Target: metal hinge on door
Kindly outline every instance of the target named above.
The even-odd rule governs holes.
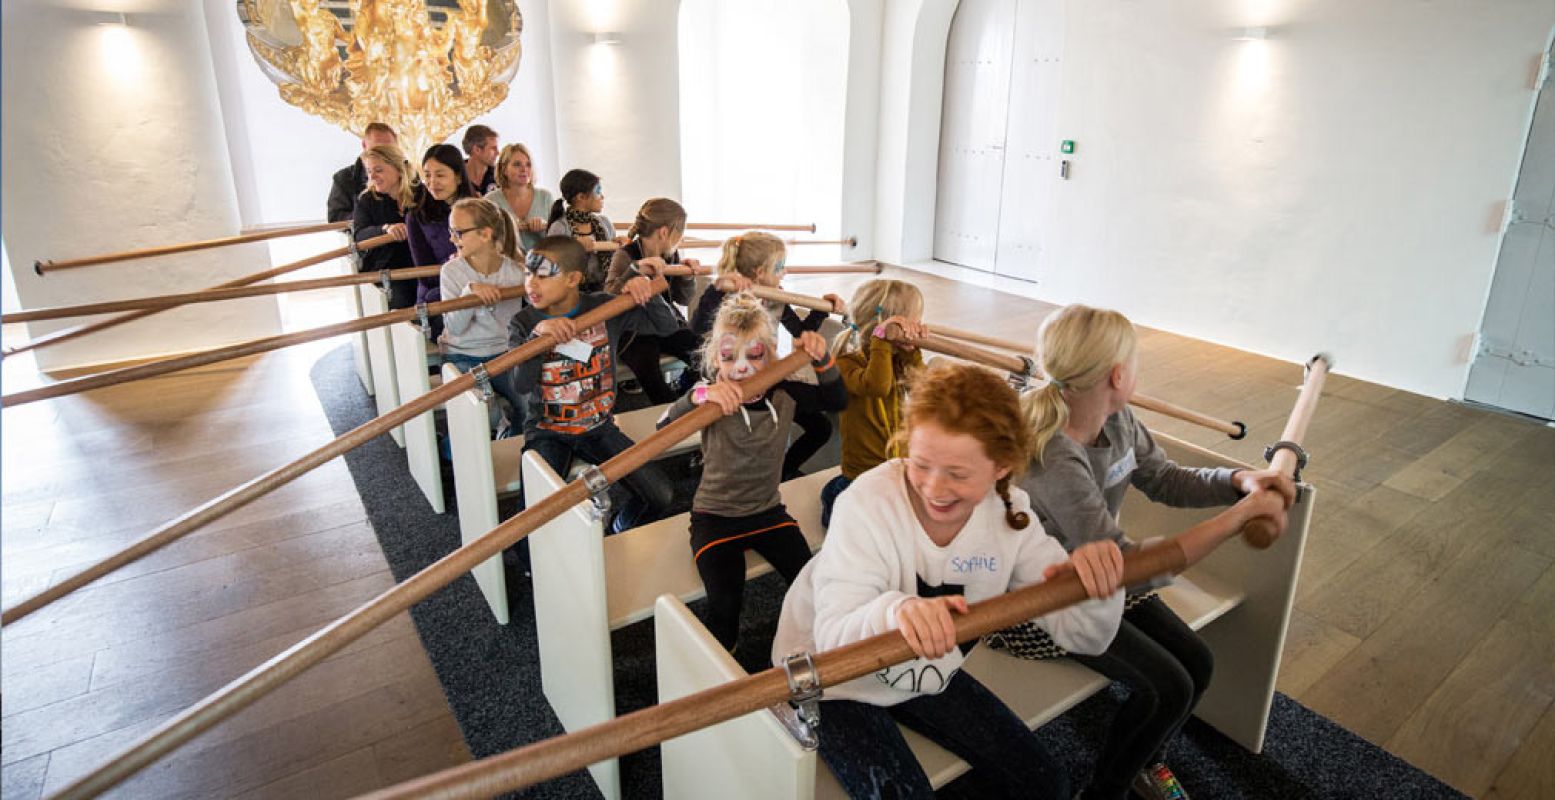
[[[1501,347],[1482,337],[1477,353],[1507,360],[1524,367],[1555,367],[1555,356],[1547,356],[1527,348],[1516,350],[1510,347]]]

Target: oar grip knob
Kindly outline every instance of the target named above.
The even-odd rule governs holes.
[[[1274,523],[1266,517],[1256,517],[1245,524],[1242,529],[1242,534],[1251,547],[1261,550],[1266,549],[1272,545],[1278,537],[1278,530]]]

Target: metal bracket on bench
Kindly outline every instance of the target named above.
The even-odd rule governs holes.
[[[1267,462],[1272,462],[1273,457],[1281,450],[1289,450],[1294,453],[1297,459],[1297,465],[1291,478],[1296,482],[1301,482],[1301,473],[1308,462],[1308,453],[1298,444],[1284,439],[1266,447],[1264,453],[1264,457]]]
[[[818,749],[820,718],[818,704],[823,692],[819,676],[810,653],[802,651],[785,656],[782,663],[787,679],[790,695],[787,706],[794,712],[792,717],[780,713],[779,718],[798,742],[807,750]]]
[[[423,302],[415,304],[415,309],[419,324],[425,337],[429,341],[433,341],[427,304]]]
[[[390,270],[385,269],[379,271],[379,286],[384,294],[385,298],[392,297],[392,282]]]
[[[589,493],[596,518],[603,519],[610,509],[610,502],[608,493],[611,483],[597,465],[589,465],[578,475]]]
[[[1016,357],[1021,359],[1023,366],[1020,373],[1010,372],[1008,379],[1009,385],[1018,392],[1025,390],[1028,386],[1036,371],[1036,365],[1033,359],[1027,356],[1021,355]]]
[[[474,366],[470,371],[470,373],[474,379],[476,386],[480,391],[485,402],[489,403],[494,399],[495,395],[491,382],[491,378],[486,369],[485,365],[482,363]]]
[[[347,256],[351,263],[353,273],[360,270],[362,259],[362,251],[358,248],[358,244],[355,238],[354,229],[348,229],[347,234],[348,238],[347,245]]]

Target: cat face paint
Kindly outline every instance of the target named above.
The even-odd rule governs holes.
[[[771,348],[768,342],[759,339],[747,337],[739,337],[734,334],[726,333],[720,336],[717,349],[718,365],[717,379],[721,381],[731,381],[738,382],[747,379],[766,367],[771,362]],[[746,397],[747,402],[757,399],[757,397]]]

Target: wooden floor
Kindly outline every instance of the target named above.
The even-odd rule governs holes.
[[[1279,688],[1319,712],[1473,795],[1515,799],[1555,795],[1555,429],[1336,376],[1330,380],[1307,444],[1315,459],[1307,474],[1319,493]],[[393,583],[345,467],[338,461],[198,533],[3,631],[0,641],[4,798],[32,798],[59,787],[173,714]],[[191,507],[330,439],[307,370],[339,339],[254,359],[3,411],[3,596],[7,605]],[[121,787],[120,797],[341,797],[364,791],[469,758],[410,620],[403,615]],[[1144,332],[1141,389],[1167,400],[1250,425],[1245,443],[1144,413],[1151,427],[1253,462],[1279,432],[1301,377],[1300,367],[1168,334]],[[926,290],[931,321],[1029,339],[1049,306],[916,273],[906,273]],[[862,277],[791,278],[794,291],[849,293]],[[4,363],[6,392],[38,382],[23,358]],[[1343,342],[1320,343],[1337,354],[1343,369]],[[341,318],[338,300],[318,306]]]

